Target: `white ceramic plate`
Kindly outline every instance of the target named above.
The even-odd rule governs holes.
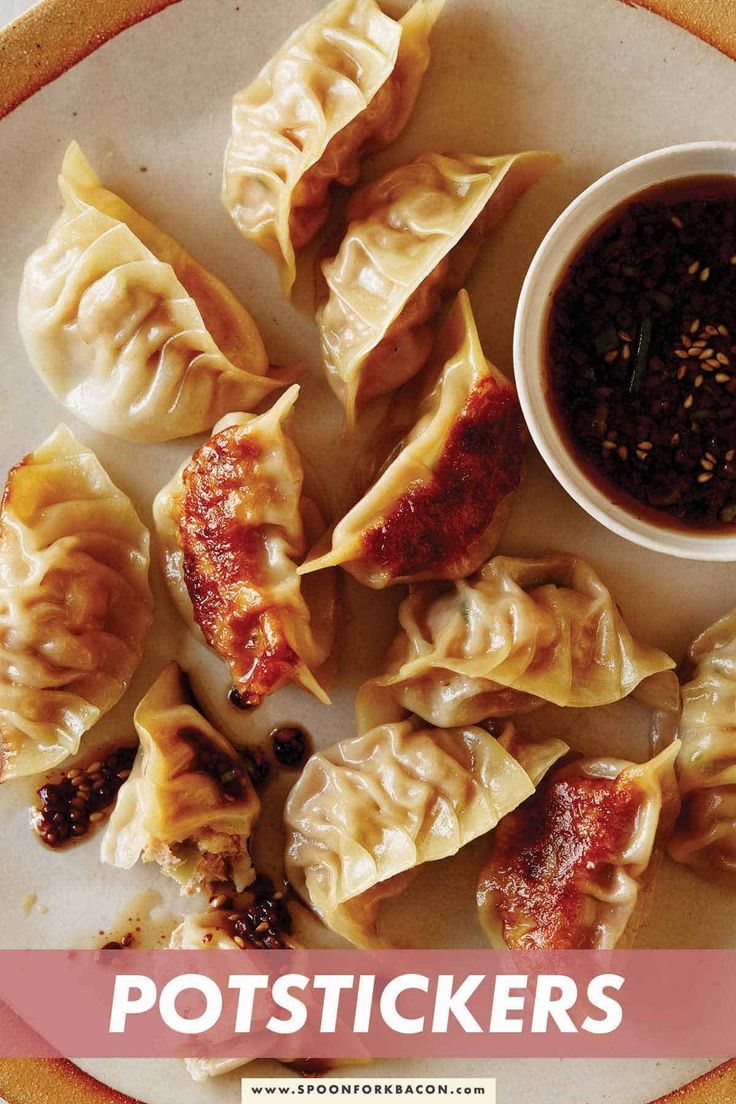
[[[144,448],[98,434],[66,415],[30,370],[16,331],[15,307],[23,260],[44,238],[57,209],[56,174],[68,139],[76,137],[104,180],[175,236],[237,292],[259,320],[273,362],[308,361],[296,422],[299,445],[326,480],[349,473],[345,446],[339,439],[340,412],[321,376],[312,319],[281,302],[273,266],[233,230],[218,200],[230,95],[247,82],[296,24],[317,11],[321,0],[283,0],[265,6],[244,0],[184,0],[106,45],[0,122],[0,334],[0,467],[8,468],[64,420],[95,449],[115,481],[129,493],[148,524],[153,495],[190,450],[191,442]],[[415,115],[402,140],[366,168],[371,176],[425,148],[496,152],[533,147],[559,150],[566,164],[527,195],[485,249],[468,285],[486,350],[509,372],[514,309],[525,270],[546,229],[569,200],[598,175],[638,153],[677,142],[733,137],[734,63],[676,27],[613,0],[449,0],[433,39],[434,59]],[[97,863],[98,837],[62,854],[45,851],[29,831],[27,810],[35,786],[22,780],[0,791],[3,855],[0,871],[0,920],[3,947],[90,946],[140,923],[147,938],[173,924],[183,902],[149,866],[122,873]],[[502,546],[505,552],[573,551],[590,559],[613,589],[636,631],[679,658],[691,636],[736,602],[736,576],[731,566],[680,562],[637,548],[600,527],[571,501],[534,456]],[[276,722],[300,721],[320,746],[351,733],[354,689],[377,665],[392,632],[396,596],[348,587],[341,670],[331,709],[285,690],[252,715],[240,715],[224,701],[228,680],[222,665],[187,634],[156,577],[157,622],[131,690],[84,746],[130,736],[132,707],[171,656],[188,668],[210,714],[242,741],[262,738]],[[708,1062],[560,1062],[442,1063],[437,1073],[496,1072],[505,1104],[585,1104],[642,1104],[702,1071]],[[474,884],[486,847],[481,840],[454,860],[426,870],[410,893],[388,911],[390,930],[416,945],[483,946],[474,911]],[[666,863],[641,945],[660,947],[736,945],[733,897]],[[151,1104],[237,1104],[237,1076],[195,1087],[178,1062],[84,1062],[104,1082]],[[261,867],[273,868],[280,853],[279,811],[291,778],[285,772],[263,792],[268,809],[258,832],[256,855]],[[551,712],[550,723],[587,747],[621,737],[622,713],[592,717]],[[428,1066],[407,1062],[391,1072],[418,1073]],[[330,483],[330,496],[337,505],[341,488]],[[377,1064],[366,1075],[387,1071]]]

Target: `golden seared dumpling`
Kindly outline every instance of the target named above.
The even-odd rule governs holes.
[[[665,842],[676,817],[679,802],[673,767],[680,743],[676,741],[654,759],[641,765],[610,758],[576,760],[542,781],[535,795],[504,819],[492,836],[492,856],[481,874],[478,889],[479,918],[491,944],[500,949],[609,949],[634,938],[637,909],[649,875],[655,846]]]
[[[334,577],[318,578],[303,591],[297,571],[309,538],[314,541],[324,527],[315,504],[302,494],[303,472],[300,457],[288,431],[288,421],[300,389],[295,384],[267,411],[261,415],[231,414],[215,426],[211,437],[193,455],[154,500],[154,519],[164,559],[165,575],[174,600],[185,618],[200,630],[207,644],[227,662],[241,703],[251,707],[292,679],[326,703],[330,700],[315,674],[328,658],[333,641],[335,592]]]
[[[682,815],[669,849],[671,857],[718,879],[733,881],[736,874],[736,611],[731,611],[703,632],[689,648],[688,659],[691,676],[682,688],[682,711],[679,730],[682,746],[677,762],[678,781],[682,797]]]
[[[348,428],[353,425],[357,410],[368,400],[392,391],[416,374],[429,358],[434,336],[433,317],[444,294],[460,290],[485,235],[502,219],[519,196],[559,160],[550,153],[528,152],[494,157],[425,153],[359,190],[349,202],[347,230],[336,256],[322,263],[327,297],[317,316],[327,380],[345,408]]]
[[[47,771],[78,751],[83,734],[120,699],[140,661],[144,640],[153,619],[153,601],[148,581],[149,536],[128,497],[114,485],[93,452],[78,441],[66,426],[60,425],[52,435],[9,472],[0,510],[0,780]]]
[[[225,154],[222,201],[239,230],[269,253],[278,265],[284,292],[287,296],[295,278],[295,254],[313,238],[328,215],[331,185],[353,185],[359,176],[361,157],[389,145],[406,126],[429,61],[429,35],[445,0],[418,0],[399,21],[383,13],[375,0],[335,0],[296,31],[254,80],[233,98],[231,138]]]
[[[142,700],[133,717],[141,744],[131,774],[121,788],[102,843],[101,861],[129,870],[138,860],[158,862],[163,872],[180,883],[183,893],[191,895],[213,883],[229,882],[240,891],[254,879],[248,847],[251,833],[261,807],[243,761],[229,741],[202,716],[192,699],[186,679],[176,663],[169,664]]]
[[[585,560],[570,555],[559,554],[533,559],[496,556],[475,575],[448,585],[427,583],[415,585],[399,608],[400,630],[387,655],[382,674],[362,686],[356,703],[360,731],[379,720],[392,720],[406,711],[437,725],[473,724],[488,717],[508,715],[532,709],[544,702],[573,707],[588,707],[609,704],[629,695],[651,676],[674,669],[674,661],[663,652],[638,640],[630,631],[612,594]]]
[[[383,899],[400,893],[419,865],[451,856],[471,840],[485,833],[535,790],[529,776],[502,744],[482,728],[418,729],[409,721],[379,726],[364,735],[347,739],[311,756],[284,807],[287,830],[286,872],[290,882],[328,927],[360,947],[381,944],[377,923],[379,906]]]
[[[526,437],[523,418],[514,387],[483,355],[467,292],[461,291],[442,331],[428,369],[431,383],[419,406],[413,428],[395,448],[372,486],[335,527],[330,552],[307,561],[299,570],[302,574],[339,564],[364,584],[378,589],[398,583],[463,577],[475,571],[491,554],[500,537],[508,515],[512,495],[520,482]]]
[[[250,315],[220,281],[199,265],[184,249],[113,193],[104,188],[75,142],[67,150],[58,182],[65,208],[49,232],[48,241],[31,255],[25,267],[19,302],[19,326],[31,363],[54,395],[72,412],[97,430],[138,441],[157,442],[202,432],[231,409],[253,409],[281,384],[267,377],[268,363],[262,340]]]

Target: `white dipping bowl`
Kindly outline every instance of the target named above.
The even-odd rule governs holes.
[[[697,560],[736,561],[736,536],[733,532],[677,528],[676,520],[659,524],[637,514],[609,498],[601,487],[590,479],[571,452],[551,412],[546,380],[546,327],[552,296],[570,262],[592,232],[618,207],[641,192],[665,182],[717,175],[736,177],[736,142],[703,142],[670,147],[645,154],[607,173],[579,195],[562,213],[544,238],[527,272],[519,300],[514,329],[514,363],[517,388],[529,430],[544,460],[566,491],[597,521],[621,536],[641,546],[670,555]]]

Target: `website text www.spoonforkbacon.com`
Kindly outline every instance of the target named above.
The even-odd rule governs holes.
[[[264,1104],[264,1100],[288,1098],[345,1098],[358,1096],[389,1097],[436,1097],[459,1096],[472,1098],[474,1104],[496,1104],[496,1079],[488,1077],[479,1078],[459,1077],[381,1077],[367,1076],[359,1079],[346,1077],[328,1077],[317,1080],[300,1080],[292,1078],[275,1077],[242,1079],[242,1104]]]

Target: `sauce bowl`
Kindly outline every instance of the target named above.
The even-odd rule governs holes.
[[[663,183],[702,177],[736,177],[736,142],[703,142],[670,147],[645,154],[610,171],[582,192],[561,214],[546,235],[532,261],[523,284],[516,315],[514,335],[514,363],[516,383],[526,421],[537,448],[560,484],[582,508],[607,528],[638,545],[667,554],[695,560],[736,561],[736,534],[732,528],[721,531],[688,528],[663,514],[662,523],[640,515],[615,500],[581,468],[566,441],[554,415],[547,379],[546,331],[552,298],[573,257],[599,225],[616,209],[642,192]]]

